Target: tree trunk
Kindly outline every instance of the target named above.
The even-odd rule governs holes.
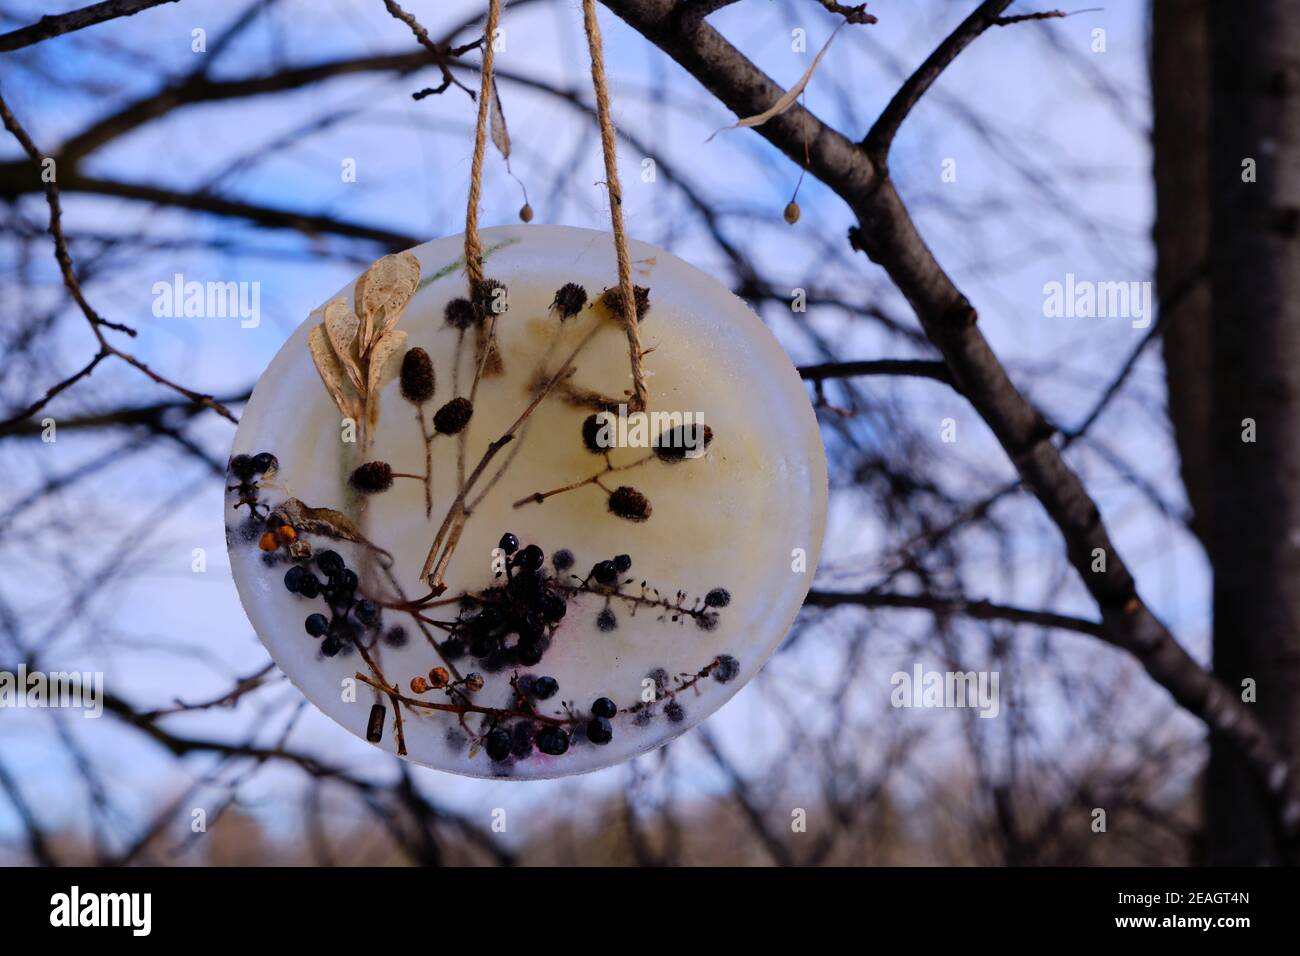
[[[1231,689],[1250,679],[1256,683],[1258,714],[1293,767],[1300,756],[1300,0],[1259,0],[1250,4],[1213,3],[1209,19],[1212,78],[1210,154],[1213,402],[1210,555],[1214,570],[1214,669]],[[1294,848],[1283,847],[1259,784],[1231,748],[1213,740],[1207,794],[1208,853],[1210,863],[1256,864],[1295,861]],[[1255,423],[1255,442],[1242,440],[1247,419]],[[1257,181],[1248,183],[1242,164],[1255,162]]]

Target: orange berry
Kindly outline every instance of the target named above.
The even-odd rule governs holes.
[[[272,552],[278,549],[280,543],[277,539],[275,532],[268,531],[261,536],[259,543],[260,549],[266,552]]]
[[[434,667],[429,674],[430,685],[435,689],[440,689],[446,687],[450,680],[450,676],[447,670],[441,667]]]
[[[293,542],[297,537],[295,529],[290,525],[287,524],[278,526],[275,530],[275,536],[278,542],[282,544],[287,544]]]
[[[413,693],[418,694],[423,694],[429,689],[429,685],[425,678],[421,676],[416,676],[410,680],[410,686]]]

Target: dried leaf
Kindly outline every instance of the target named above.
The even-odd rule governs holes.
[[[511,145],[505,117],[500,101],[495,78],[492,83],[489,106],[490,110],[490,133],[492,141],[504,159],[508,161],[510,157]]]
[[[343,416],[356,418],[356,393],[338,356],[329,342],[324,324],[314,327],[309,334],[309,349],[314,363],[329,394]]]
[[[789,109],[795,102],[813,76],[815,71],[828,50],[835,36],[847,21],[843,21],[832,33],[800,80],[784,94],[768,109],[759,114],[738,120],[734,125],[721,128],[709,136],[706,142],[711,141],[718,133],[728,129],[732,129],[759,126]]]
[[[293,526],[297,532],[325,535],[331,538],[363,543],[364,537],[353,521],[343,513],[329,508],[313,508],[294,498],[288,498],[271,513]]]

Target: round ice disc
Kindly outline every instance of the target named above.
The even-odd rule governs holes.
[[[745,304],[712,278],[658,247],[631,242],[648,395],[645,415],[618,409],[632,393],[628,342],[620,317],[614,248],[609,234],[552,225],[484,229],[485,276],[502,284],[468,302],[461,236],[433,241],[384,260],[315,311],[289,339],[260,378],[237,429],[224,512],[232,570],[246,614],[277,664],[316,706],[351,732],[426,766],[469,775],[528,779],[579,773],[614,764],[662,744],[713,713],[755,675],[782,640],[809,589],[823,534],[827,494],[824,452],[806,390],[782,348]],[[417,346],[431,358],[426,375],[404,354]]]

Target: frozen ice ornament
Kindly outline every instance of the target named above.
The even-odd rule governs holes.
[[[315,705],[354,734],[427,766],[469,775],[529,779],[585,772],[618,763],[660,745],[713,713],[755,675],[782,640],[808,591],[824,531],[828,479],[817,423],[799,374],[760,320],[722,285],[674,256],[642,243],[630,243],[647,397],[645,413],[627,410],[633,390],[614,251],[605,233],[553,225],[483,229],[485,282],[467,299],[461,237],[437,240],[382,260],[311,315],[282,348],[258,382],[236,433],[226,496],[227,538],[234,577],[249,620],[279,666]]]

